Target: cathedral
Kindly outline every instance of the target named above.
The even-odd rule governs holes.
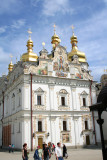
[[[54,28],[54,34],[51,39],[52,49],[50,54],[45,47],[45,42],[42,43],[43,47],[41,51],[37,54],[33,52],[33,42],[31,38],[31,32],[29,29],[29,38],[27,42],[27,52],[22,55],[19,61],[15,64],[11,61],[8,67],[8,75],[0,76],[0,146],[6,147],[10,144],[14,144],[16,149],[22,149],[22,144],[27,143],[29,149],[33,150],[38,144],[42,149],[42,144],[50,142],[57,144],[57,142],[61,142],[61,144],[66,144],[67,147],[79,147],[99,143],[100,141],[100,134],[98,126],[96,121],[97,117],[96,113],[91,113],[88,106],[96,103],[96,83],[91,75],[85,53],[80,51],[79,50],[77,45],[78,41],[77,37],[74,33],[74,29],[70,39],[72,49],[68,52],[65,47],[60,45],[61,41]]]

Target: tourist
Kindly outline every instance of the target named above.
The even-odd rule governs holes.
[[[50,152],[49,151],[49,147],[48,149],[47,144],[44,145],[43,156],[44,160],[49,160]]]
[[[45,148],[45,142],[43,142],[43,151]]]
[[[52,147],[51,142],[49,142],[48,145],[50,156],[52,151],[52,149],[51,151]]]
[[[63,157],[67,158],[68,157],[67,154],[67,149],[64,143],[63,145]]]
[[[55,151],[55,146],[53,142],[53,151]]]
[[[42,150],[39,145],[38,148],[39,160],[42,160],[43,154]]]
[[[39,160],[39,151],[38,153],[39,145],[35,151],[34,156],[34,160]]]
[[[61,142],[60,144],[58,141],[57,146],[55,150],[56,160],[63,160],[61,147]]]
[[[11,151],[11,144],[9,144],[9,154]]]
[[[11,147],[12,152],[14,152],[14,149],[15,145],[13,143]]]
[[[22,152],[22,156],[23,160],[28,160],[27,149],[27,143],[24,143]]]

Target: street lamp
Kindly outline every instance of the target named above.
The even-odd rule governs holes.
[[[107,148],[105,148],[105,144],[104,139],[103,130],[102,126],[104,122],[104,118],[103,120],[101,117],[103,111],[107,111],[107,86],[106,86],[104,87],[103,87],[99,94],[97,99],[97,103],[89,107],[90,109],[90,111],[97,111],[98,112],[98,116],[99,120],[98,118],[97,123],[99,124],[100,128],[101,138],[102,148],[103,160],[107,160]]]

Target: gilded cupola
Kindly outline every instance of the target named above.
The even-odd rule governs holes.
[[[86,58],[85,53],[78,50],[77,43],[78,43],[77,36],[75,36],[74,32],[74,28],[72,25],[72,30],[73,34],[71,38],[70,37],[72,48],[71,52],[68,54],[68,60],[71,61],[72,61],[73,56],[76,55],[79,57],[79,62],[86,62]]]
[[[21,58],[21,61],[37,61],[38,57],[36,53],[33,53],[33,42],[31,38],[31,36],[32,32],[29,30],[28,29],[29,36],[29,40],[27,42],[27,46],[26,44],[27,48],[27,53],[24,53]]]
[[[14,56],[10,55],[11,59],[11,61],[9,65],[8,64],[8,69],[9,73],[13,70],[13,66],[14,66],[12,62],[12,57]]]
[[[61,41],[57,34],[56,33],[56,28],[55,30],[56,26],[55,23],[53,27],[54,27],[54,34],[51,39],[51,42],[52,44],[54,50],[56,47]]]

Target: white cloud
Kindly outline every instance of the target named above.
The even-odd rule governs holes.
[[[40,2],[42,0],[29,0],[31,1],[31,5],[34,5],[32,6],[37,7],[39,1]]]
[[[9,13],[10,14],[11,13],[15,13],[20,10],[22,5],[21,6],[21,1],[19,0],[3,0],[5,1],[1,0],[0,1],[0,14]]]
[[[13,25],[12,23],[11,28],[16,29],[18,29],[25,25],[26,22],[25,19],[20,19],[18,20],[13,22]]]
[[[9,60],[9,53],[5,52],[3,48],[1,46],[0,48],[0,63],[8,62]]]
[[[68,0],[31,0],[31,4],[36,7],[37,7],[38,3],[41,2],[42,4],[42,11],[43,15],[48,16],[53,16],[57,13],[59,12],[63,14],[68,13],[70,14],[73,13],[74,9],[73,9],[71,5],[70,7],[70,1]]]
[[[43,14],[47,16],[53,16],[58,12],[62,13],[63,14],[68,13],[72,13],[73,11],[73,10],[69,3],[69,0],[44,0],[43,7]]]
[[[0,34],[5,33],[3,32],[7,32],[6,31],[7,26],[2,26],[4,27],[0,27]]]
[[[107,0],[102,0],[106,3],[107,3]]]

